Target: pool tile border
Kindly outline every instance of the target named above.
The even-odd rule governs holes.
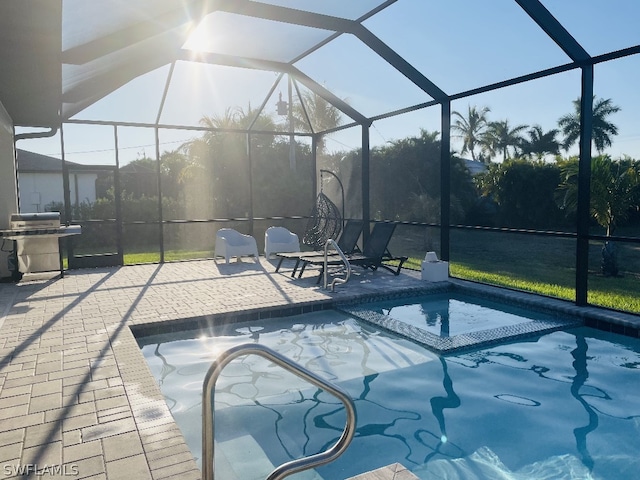
[[[499,288],[494,286],[459,280],[451,280],[451,288],[458,288],[465,292],[482,296],[486,298],[495,299],[505,302],[509,302],[519,306],[526,306],[550,314],[571,316],[582,320],[584,326],[593,328],[634,338],[640,338],[640,316],[623,312],[588,306],[578,306],[571,302],[564,300],[541,296],[530,293]]]
[[[345,307],[340,310],[357,318],[380,327],[416,342],[441,355],[456,353],[466,350],[482,348],[492,346],[554,331],[584,325],[580,319],[535,320],[518,324],[445,337],[441,337],[421,328],[406,323],[386,315],[370,310],[365,307]]]
[[[593,307],[581,307],[567,301],[524,292],[498,288],[498,287],[455,279],[450,279],[445,282],[424,282],[414,287],[409,287],[389,292],[381,292],[352,295],[347,298],[339,297],[316,301],[283,306],[252,308],[215,314],[170,320],[151,321],[128,325],[135,338],[159,334],[195,330],[210,331],[213,326],[297,315],[336,308],[346,312],[351,306],[369,302],[393,300],[434,293],[453,291],[475,295],[520,307],[527,307],[564,320],[555,328],[552,324],[539,330],[533,325],[521,334],[512,333],[510,338],[515,339],[541,332],[573,327],[581,325],[634,338],[640,338],[640,316]],[[490,344],[491,338],[476,339],[475,345],[480,341]],[[495,341],[500,342],[503,337],[498,337]]]
[[[440,282],[418,287],[407,288],[389,293],[372,293],[352,296],[348,299],[340,298],[332,298],[325,300],[285,306],[265,307],[228,312],[203,316],[191,317],[174,320],[166,320],[128,325],[135,338],[170,333],[197,330],[205,332],[216,326],[297,315],[338,308],[344,306],[366,302],[403,298],[431,293],[443,292],[451,289],[451,285],[446,282]]]

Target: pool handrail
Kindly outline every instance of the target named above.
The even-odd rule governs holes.
[[[324,253],[323,275],[324,277],[324,288],[327,289],[328,283],[328,255],[329,247],[332,246],[336,251],[345,265],[346,273],[344,278],[336,277],[332,282],[330,286],[332,292],[333,292],[337,283],[343,284],[348,282],[351,275],[351,265],[347,258],[340,248],[337,244],[337,242],[332,239],[328,239],[325,244]]]
[[[346,449],[350,443],[355,433],[356,423],[356,413],[354,404],[350,397],[339,388],[300,365],[266,346],[255,343],[245,343],[230,348],[219,355],[209,368],[203,382],[202,431],[202,480],[214,480],[214,438],[215,432],[213,407],[216,382],[225,366],[239,356],[254,354],[269,360],[317,387],[326,391],[340,400],[346,408],[346,421],[344,429],[338,441],[330,448],[320,453],[287,462],[275,468],[265,480],[280,480],[295,473],[317,467],[331,462],[340,456]]]

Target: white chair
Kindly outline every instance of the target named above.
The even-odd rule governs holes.
[[[298,235],[290,231],[284,227],[271,226],[265,232],[265,258],[268,259],[275,253],[290,252],[296,252],[300,251],[300,244]]]
[[[243,234],[233,229],[228,228],[224,228],[217,231],[215,246],[215,257],[221,256],[225,257],[226,263],[229,263],[230,258],[236,256],[239,261],[241,256],[254,256],[255,261],[259,263],[259,256],[256,241],[252,236]]]

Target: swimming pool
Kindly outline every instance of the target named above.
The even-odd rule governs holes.
[[[139,338],[142,351],[195,457],[199,460],[201,449],[201,386],[205,373],[218,352],[238,343],[261,342],[345,389],[354,400],[358,416],[356,436],[345,454],[333,463],[291,478],[341,479],[399,461],[420,478],[511,478],[636,479],[640,449],[640,341],[582,326],[441,356],[387,329],[334,309],[305,315],[220,326],[211,338],[192,332]],[[342,431],[345,417],[340,402],[258,357],[244,357],[231,363],[224,371],[216,392],[216,478],[249,480],[265,477],[275,465],[323,450],[334,443]],[[367,311],[381,311],[384,316],[394,304],[367,305]],[[465,335],[475,330],[473,326],[457,334]]]

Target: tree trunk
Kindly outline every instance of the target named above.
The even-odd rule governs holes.
[[[615,243],[611,241],[606,241],[602,249],[602,254],[601,271],[604,276],[618,276],[619,271],[618,270],[617,253]]]

